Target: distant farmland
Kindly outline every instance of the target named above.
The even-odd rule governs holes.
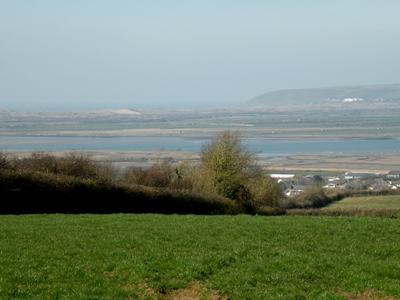
[[[362,197],[349,197],[344,199],[340,201],[334,202],[324,208],[330,209],[337,208],[400,208],[400,195],[387,195],[389,196],[384,196]]]

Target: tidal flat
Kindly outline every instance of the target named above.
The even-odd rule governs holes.
[[[400,169],[400,155],[293,155],[261,156],[257,157],[259,165],[271,171],[275,170],[288,171],[338,171],[342,172],[351,171],[359,171],[386,172]],[[166,158],[171,158],[173,163],[188,161],[192,164],[198,163],[200,159],[200,155],[198,152],[158,150],[136,150],[114,151],[92,150],[94,151],[86,151],[91,154],[93,159],[101,161],[112,161],[116,168],[122,171],[130,167],[138,167],[147,168],[156,162]],[[24,151],[8,150],[8,154],[14,154],[20,156],[27,155],[33,151]],[[63,155],[71,150],[64,150],[60,151],[48,151],[55,155]]]

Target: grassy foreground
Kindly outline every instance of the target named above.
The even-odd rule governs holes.
[[[175,290],[187,288],[192,284],[201,284],[210,290],[219,290],[223,296],[235,299],[400,299],[400,249],[399,245],[400,229],[399,220],[374,218],[305,217],[289,216],[266,217],[242,215],[234,216],[150,215],[118,214],[114,215],[42,215],[0,216],[0,299],[202,299],[172,297]],[[374,298],[361,297],[362,293],[377,296]]]

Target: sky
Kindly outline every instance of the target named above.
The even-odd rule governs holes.
[[[400,83],[400,0],[337,0],[333,1],[277,0],[204,0],[200,1],[180,0],[123,0],[115,1],[93,0],[0,0],[0,108],[28,111],[164,108],[210,108],[236,105],[264,93],[276,90],[326,87],[335,86]]]

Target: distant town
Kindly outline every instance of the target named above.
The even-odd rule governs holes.
[[[400,184],[399,179],[400,175],[400,171],[380,172],[371,172],[349,171],[342,176],[329,176],[311,175],[301,176],[294,174],[270,174],[270,177],[274,179],[281,184],[286,196],[292,197],[304,191],[306,187],[311,185],[320,184],[323,189],[340,191],[351,190],[363,190],[380,191],[386,189],[390,189],[395,190],[400,189]]]

